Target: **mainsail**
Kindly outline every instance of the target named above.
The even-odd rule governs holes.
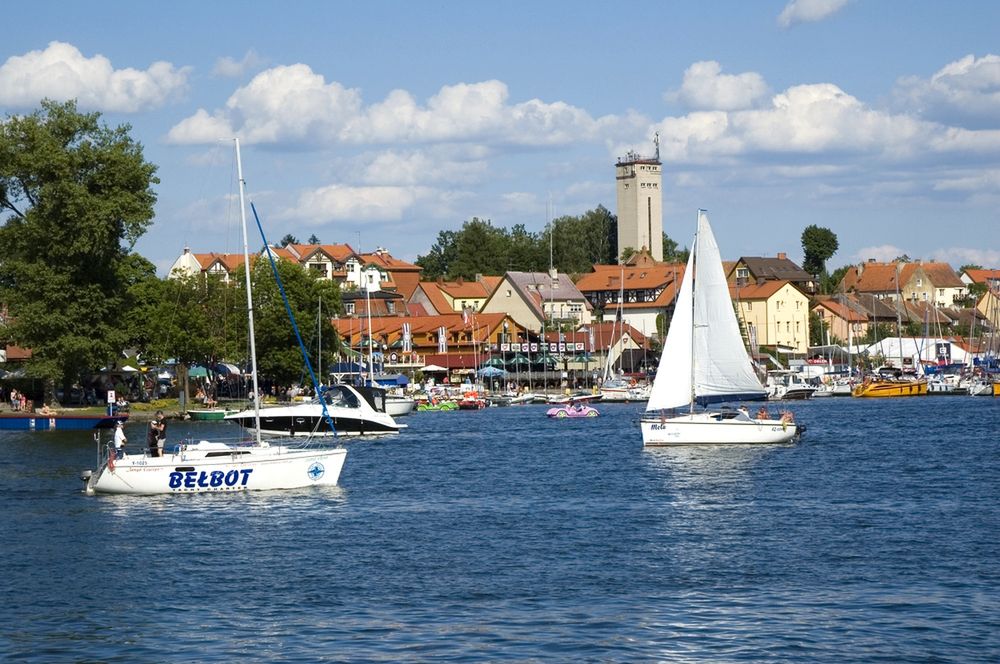
[[[722,265],[719,249],[704,210],[698,210],[698,227],[648,404],[647,410],[680,408],[695,402],[703,404],[722,401],[761,399],[766,394],[755,373],[743,343]]]

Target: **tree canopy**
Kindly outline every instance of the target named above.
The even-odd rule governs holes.
[[[150,225],[155,201],[156,167],[144,160],[142,146],[131,138],[128,124],[111,129],[101,122],[99,113],[78,113],[75,102],[59,103],[45,100],[38,111],[22,116],[10,116],[0,126],[0,249],[0,300],[7,304],[10,316],[4,335],[7,340],[32,349],[33,355],[28,367],[29,375],[66,384],[85,370],[100,366],[120,352],[127,338],[128,289],[141,279],[149,264],[133,257],[132,248]]]
[[[804,253],[804,258],[802,266],[805,271],[813,275],[822,275],[825,271],[825,262],[834,255],[839,247],[837,236],[830,229],[812,225],[805,227],[801,237],[801,242]]]
[[[616,241],[617,223],[616,217],[601,205],[579,216],[565,216],[554,219],[543,230],[532,234],[522,224],[507,228],[495,226],[489,221],[476,218],[466,221],[459,231],[441,231],[428,254],[419,256],[415,263],[423,268],[423,277],[429,280],[441,276],[451,279],[459,277],[471,279],[477,274],[502,274],[507,271],[543,271],[549,268],[550,252],[553,266],[565,273],[579,273],[589,271],[594,264],[614,262],[617,251]]]

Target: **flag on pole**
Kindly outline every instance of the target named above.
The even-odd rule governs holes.
[[[438,352],[442,354],[447,353],[447,334],[445,326],[440,326],[438,332]]]
[[[402,350],[404,353],[408,353],[412,352],[412,340],[410,324],[408,323],[402,323]]]
[[[463,307],[462,313],[463,325],[467,328],[470,324],[471,318],[470,311],[467,307]]]

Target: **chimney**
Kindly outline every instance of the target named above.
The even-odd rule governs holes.
[[[456,280],[456,282],[458,285],[462,285],[464,282],[464,277],[460,275],[459,275]]]
[[[780,260],[784,260],[787,258],[786,253],[782,252],[778,252],[776,257]]]

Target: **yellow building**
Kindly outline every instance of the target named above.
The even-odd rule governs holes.
[[[809,342],[809,322],[810,302],[808,296],[789,281],[765,281],[761,283],[743,286],[731,285],[730,290],[739,318],[751,340],[758,346],[772,346],[784,351],[799,354],[807,353]]]

